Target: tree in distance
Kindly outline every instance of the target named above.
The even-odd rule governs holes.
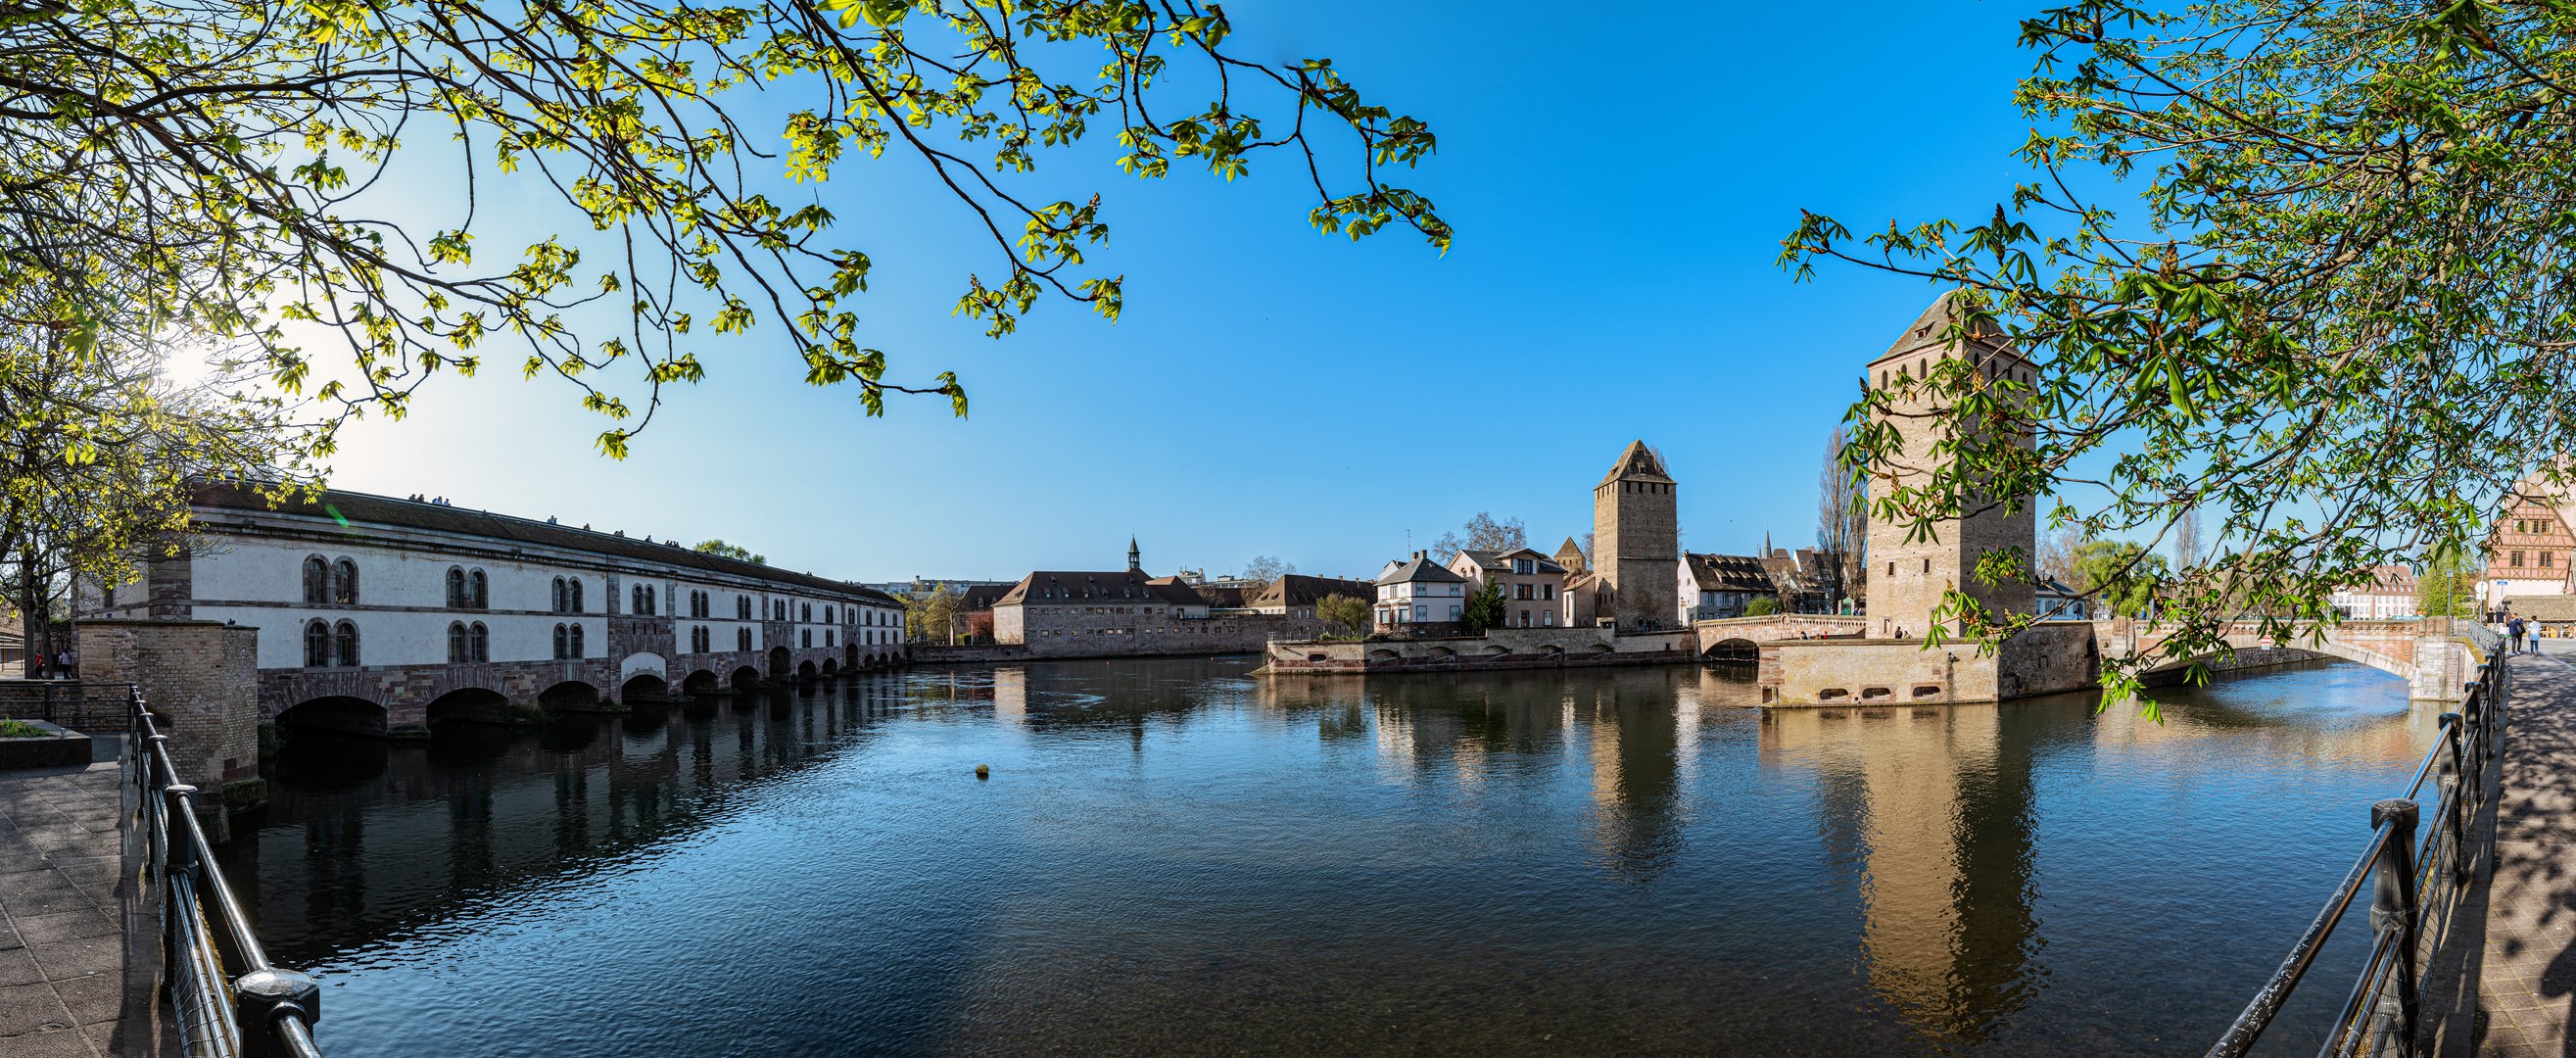
[[[1488,578],[1483,586],[1469,598],[1462,608],[1460,624],[1467,634],[1481,634],[1489,629],[1502,626],[1507,617],[1504,590],[1499,578]]]
[[[746,548],[726,542],[720,539],[707,539],[693,546],[694,551],[757,564],[767,564],[765,556],[753,553]]]
[[[1370,601],[1349,594],[1336,592],[1327,595],[1316,603],[1317,617],[1355,633],[1366,632],[1373,616]]]
[[[2576,233],[2576,157],[2558,131],[2576,125],[2576,12],[2550,4],[2379,4],[2342,0],[2290,6],[2247,0],[2157,6],[2117,0],[2073,0],[2022,21],[2019,41],[2038,56],[2014,100],[2034,130],[2018,150],[2030,178],[1962,218],[1852,226],[1808,212],[1783,242],[1782,265],[1806,280],[1820,262],[1846,262],[1918,277],[1949,299],[1942,339],[2010,345],[2037,369],[2001,374],[1963,357],[1938,362],[1927,375],[1872,386],[1851,409],[1848,463],[1871,476],[1871,513],[1919,534],[1966,512],[2036,503],[2047,525],[2163,546],[2195,509],[2205,514],[2188,563],[2161,584],[2164,637],[2152,653],[2108,659],[2106,703],[2129,697],[2141,668],[2224,650],[2228,622],[2259,614],[2266,640],[2285,643],[2335,619],[2331,595],[2381,563],[2411,564],[2484,534],[2514,480],[2543,462],[2553,488],[2571,484],[2555,455],[2576,449],[2576,418],[2564,413],[2576,361],[2576,289],[2563,248]],[[1956,629],[1990,647],[2035,621],[2034,615],[1989,612],[1954,590],[1926,635],[1927,647]],[[1898,486],[1900,399],[1951,441],[1953,460]],[[2024,556],[1996,555],[1985,579],[2016,575]]]
[[[1445,533],[1433,545],[1432,557],[1443,562],[1461,550],[1507,551],[1528,547],[1526,530],[1521,518],[1512,517],[1497,521],[1489,512],[1480,511],[1464,524],[1463,533],[1456,531]]]

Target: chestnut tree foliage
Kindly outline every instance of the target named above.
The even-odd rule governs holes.
[[[963,416],[967,392],[953,373],[909,378],[867,341],[855,307],[873,262],[851,229],[873,212],[924,208],[813,189],[847,167],[892,153],[925,165],[991,251],[991,265],[966,277],[955,307],[998,337],[1050,297],[1118,315],[1122,280],[1086,259],[1110,231],[1098,194],[1033,195],[1035,168],[1088,138],[1113,138],[1116,165],[1141,178],[1195,166],[1230,180],[1273,155],[1313,189],[1312,224],[1353,238],[1400,226],[1445,249],[1451,233],[1425,197],[1386,179],[1434,150],[1430,129],[1365,97],[1325,59],[1263,64],[1231,55],[1226,13],[1188,0],[769,0],[744,5],[625,0],[0,0],[0,303],[29,304],[79,349],[109,330],[175,331],[250,342],[272,383],[337,417],[369,411],[400,417],[424,377],[479,368],[487,355],[569,381],[603,424],[600,449],[621,456],[668,386],[701,377],[703,338],[750,333],[798,355],[808,383],[850,385],[872,415],[890,391],[939,395]],[[532,196],[568,207],[589,231],[498,230],[476,220],[479,201]],[[453,196],[453,227],[389,219],[378,186],[393,172]],[[97,277],[128,276],[136,296],[100,297]]]
[[[2041,365],[2034,379],[1987,378],[1957,362],[1909,384],[1932,401],[1954,463],[1902,487],[1882,475],[1870,485],[1873,514],[1917,527],[2012,496],[2043,496],[2049,525],[2158,540],[2196,507],[2215,517],[2201,561],[2159,577],[2154,590],[2177,634],[2157,657],[2118,659],[2135,666],[2217,650],[2225,621],[2259,618],[2276,638],[2294,635],[2299,620],[2331,621],[2330,593],[2377,563],[2410,561],[2480,536],[2512,480],[2576,444],[2568,397],[2576,335],[2576,8],[2544,1],[2213,0],[2177,10],[2086,0],[2026,20],[2021,41],[2040,55],[2016,97],[2035,129],[2019,152],[2037,174],[1979,221],[1896,224],[1863,233],[1810,213],[1784,243],[1783,263],[1803,278],[1823,259],[1919,275],[1957,294],[1951,338],[1998,335]],[[1862,469],[1892,465],[1897,448],[1884,391],[1856,405],[1850,459]],[[1989,613],[1954,592],[1943,614],[1990,644],[2027,623],[2029,616]],[[1980,575],[2017,575],[2018,556],[1994,556]],[[2135,194],[2127,213],[2106,201]]]

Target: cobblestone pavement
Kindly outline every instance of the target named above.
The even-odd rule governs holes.
[[[128,929],[139,879],[127,856],[119,766],[111,760],[86,767],[0,773],[0,1054],[13,1058],[112,1058],[159,1053],[152,993],[158,962],[149,918],[140,918],[141,929]],[[102,738],[102,751],[113,745],[111,734]],[[129,937],[142,946],[129,952]]]
[[[2486,939],[2480,983],[2481,1054],[2504,1056],[2573,1056],[2568,1026],[2576,1004],[2576,666],[2569,665],[2571,641],[2550,640],[2540,656],[2518,655],[2512,660],[2513,698],[2502,762],[2502,793],[2496,816],[2496,843],[2490,884],[2486,893]]]

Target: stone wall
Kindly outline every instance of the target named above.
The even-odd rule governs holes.
[[[1607,665],[1687,662],[1697,659],[1693,640],[1687,631],[1623,634],[1597,627],[1581,629],[1495,629],[1480,637],[1429,638],[1359,641],[1282,641],[1269,644],[1264,671],[1272,675],[1370,673],[1508,668],[1556,668]]]
[[[1995,701],[2088,689],[2097,685],[2101,662],[2093,629],[2089,622],[2049,622],[2035,625],[2001,645],[1997,662]]]
[[[247,808],[265,799],[259,780],[259,686],[255,629],[198,621],[144,619],[80,624],[78,628],[79,674],[84,683],[134,683],[148,707],[161,720],[178,778],[203,790],[200,804]]]
[[[1088,610],[1115,610],[1119,607],[1049,606],[1009,606],[996,608],[997,634],[1013,624],[1021,631],[1028,656],[1038,658],[1173,656],[1261,652],[1272,639],[1312,639],[1338,627],[1318,619],[1259,614],[1189,619],[1166,613],[1143,613],[1141,607],[1127,608],[1129,612],[1084,612]]]
[[[1939,704],[1998,700],[1997,658],[1979,655],[1973,644],[1950,644],[1927,650],[1921,640],[1870,639],[1779,641],[1761,646],[1758,671],[1762,705],[1783,707],[1816,706]]]
[[[1011,644],[978,644],[944,645],[916,643],[910,646],[912,661],[918,664],[953,663],[992,663],[1028,660],[1031,656],[1025,645]]]

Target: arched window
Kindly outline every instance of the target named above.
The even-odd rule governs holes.
[[[569,658],[576,659],[586,657],[584,645],[584,627],[579,624],[574,624],[569,627]]]
[[[583,582],[579,577],[568,578],[567,584],[568,590],[568,612],[577,613],[584,612],[583,589]]]
[[[835,623],[835,611],[834,607],[827,605],[824,612],[824,623],[829,624]]]
[[[644,604],[643,585],[637,584],[630,588],[629,613],[640,617],[644,612]]]
[[[358,571],[353,561],[343,558],[336,561],[331,568],[330,588],[332,601],[341,604],[354,604],[358,602]]]
[[[459,567],[451,567],[446,573],[446,584],[447,606],[452,609],[466,607],[468,598],[464,571]]]
[[[644,601],[646,615],[652,615],[658,613],[658,588],[649,585],[645,587]]]
[[[809,623],[812,621],[813,617],[812,607],[810,603],[800,604],[800,620]]]
[[[357,667],[360,663],[360,647],[358,630],[353,623],[345,620],[338,623],[334,631],[333,641],[336,665],[343,667]]]
[[[711,637],[709,629],[705,626],[701,625],[692,627],[691,644],[692,653],[708,653],[711,649]]]
[[[800,646],[807,648],[812,648],[812,629],[802,629],[801,636]]]
[[[470,660],[470,651],[465,627],[462,622],[451,622],[447,632],[447,659],[452,664],[461,664]]]
[[[741,620],[751,620],[752,612],[751,601],[747,595],[737,597],[737,617]]]
[[[748,627],[737,629],[737,649],[745,652],[752,650],[752,633]]]
[[[567,588],[564,578],[557,577],[552,580],[551,599],[552,610],[559,613],[565,611],[567,604]]]
[[[567,626],[563,624],[556,624],[553,630],[553,655],[555,659],[562,660],[569,657],[569,639]]]
[[[824,636],[824,646],[829,649],[835,645],[835,636],[834,631],[830,629],[826,629]]]
[[[487,581],[483,570],[475,569],[468,576],[468,586],[470,594],[470,607],[477,609],[488,609]]]
[[[305,629],[305,666],[315,668],[324,667],[330,664],[331,652],[330,630],[324,621],[315,620],[308,623]]]
[[[304,603],[316,605],[328,603],[329,599],[327,584],[327,562],[322,556],[314,555],[304,560],[302,574]]]
[[[488,631],[485,625],[479,621],[472,624],[469,629],[469,644],[471,652],[471,660],[476,663],[489,662]]]

